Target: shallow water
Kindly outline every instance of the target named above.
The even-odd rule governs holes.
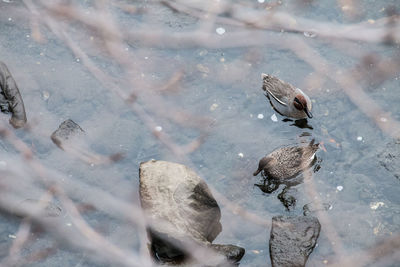
[[[398,194],[399,181],[392,172],[381,165],[378,157],[394,141],[384,133],[349,100],[337,83],[330,82],[311,90],[305,88],[306,78],[315,75],[312,68],[290,51],[278,48],[266,47],[223,49],[192,48],[188,49],[151,49],[132,43],[127,49],[133,49],[141,60],[146,57],[147,66],[136,66],[149,72],[133,74],[156,85],[179,70],[185,71],[179,92],[165,96],[169,102],[188,112],[210,118],[209,126],[210,134],[198,149],[187,157],[206,182],[232,202],[261,217],[270,220],[273,215],[286,214],[303,214],[302,206],[313,201],[304,182],[295,186],[297,202],[294,210],[288,213],[277,197],[285,186],[270,194],[263,193],[255,184],[261,182],[262,178],[252,176],[261,157],[279,147],[308,142],[313,138],[324,143],[325,151],[321,149],[317,152],[319,170],[312,175],[321,201],[333,207],[326,212],[341,241],[347,255],[372,246],[379,240],[400,233],[400,198]],[[24,100],[28,119],[34,126],[30,132],[16,131],[17,136],[32,148],[43,165],[91,186],[96,186],[124,200],[137,201],[139,163],[153,158],[174,161],[180,161],[161,144],[119,97],[95,79],[63,43],[47,30],[43,29],[47,41],[41,45],[32,39],[27,18],[19,16],[13,8],[23,8],[17,1],[10,3],[0,2],[0,60],[5,62],[16,80]],[[262,92],[260,75],[264,72],[273,74],[301,88],[312,98],[314,118],[308,121],[313,129],[300,129],[274,112]],[[250,222],[221,205],[223,231],[213,243],[240,245],[247,250],[241,262],[242,266],[270,266],[268,246],[270,228]],[[49,137],[62,121],[69,118],[78,123],[87,134],[91,150],[105,155],[121,152],[125,154],[124,160],[108,166],[91,166],[74,159],[56,147]],[[84,215],[88,223],[112,241],[133,249],[138,249],[137,233],[122,222],[97,210]],[[198,25],[198,21],[188,16],[174,13],[164,6],[148,3],[140,3],[151,11],[145,15],[154,24],[177,31],[194,30]],[[365,88],[370,96],[395,119],[400,120],[399,91],[399,76],[388,80],[377,88]],[[297,9],[294,4],[285,4],[278,9],[321,21],[348,22],[354,21],[342,15],[340,8],[331,6],[331,1],[317,1],[305,10]],[[65,247],[35,265],[40,266],[93,266],[86,254]],[[358,64],[357,59],[312,38],[303,39],[331,62],[345,68]],[[0,258],[5,256],[19,226],[19,221],[13,217],[0,214]],[[321,266],[325,260],[334,261],[333,247],[324,232],[325,228],[323,223],[318,245],[308,260],[308,266]],[[163,118],[157,117],[156,122],[179,143],[185,143],[199,134],[196,130],[178,126]],[[367,19],[378,19],[386,15],[381,9],[397,1],[370,1],[362,11]],[[1,140],[0,160],[10,165],[21,164],[18,159],[12,160],[16,150],[8,142]],[[133,27],[143,26],[141,16],[133,16],[115,10],[119,23]],[[387,55],[395,51],[390,47],[361,44],[352,44],[361,51],[369,52],[374,51]],[[23,254],[51,245],[53,239],[47,234],[41,235]],[[122,76],[117,67],[103,58],[95,57],[95,62],[118,78]],[[43,192],[28,192],[22,199],[38,199]],[[91,201],[77,190],[74,200],[84,203]],[[78,40],[90,37],[77,31],[74,37]],[[275,114],[278,119],[275,123],[270,117]],[[63,218],[68,224],[68,213]]]

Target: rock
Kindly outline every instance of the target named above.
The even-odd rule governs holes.
[[[24,104],[20,93],[15,81],[12,76],[7,67],[4,63],[0,61],[0,86],[1,90],[0,95],[0,108],[3,113],[13,113],[10,119],[10,123],[14,128],[18,128],[22,127],[26,124],[27,120]]]
[[[231,245],[226,245],[215,244],[211,245],[211,249],[212,248],[219,253],[226,256],[227,259],[232,262],[236,262],[241,259],[244,255],[245,253],[245,249],[237,246]]]
[[[269,242],[271,262],[273,267],[284,266],[305,266],[307,259],[315,247],[320,231],[320,224],[317,218],[308,216],[298,216],[294,217],[286,216],[276,216],[272,218],[272,225]]]
[[[221,214],[220,209],[216,201],[212,195],[206,183],[195,173],[189,168],[180,164],[163,161],[152,161],[141,163],[139,172],[140,178],[140,197],[143,210],[148,217],[151,224],[148,228],[148,233],[151,244],[151,252],[156,259],[162,262],[184,263],[190,260],[190,244],[196,244],[205,248],[210,247],[214,249],[218,254],[223,254],[226,258],[233,262],[239,261],[244,255],[244,249],[231,245],[212,245],[211,243],[223,229],[220,223]],[[215,266],[220,264],[222,260],[217,264],[208,266]],[[206,256],[205,261],[209,260]]]
[[[320,203],[310,202],[312,203],[305,204],[303,207],[303,215],[306,216],[317,211],[326,211],[332,208],[332,207],[333,206],[328,203]]]
[[[58,129],[52,133],[51,138],[54,143],[60,148],[64,150],[67,145],[67,144],[71,144],[72,142],[76,141],[77,137],[81,136],[85,133],[84,132],[80,126],[70,119],[69,119],[60,124],[60,125]]]
[[[287,187],[287,185],[278,196],[278,198],[288,211],[290,211],[294,209],[296,204],[297,199],[296,199],[295,195],[297,195],[297,189],[291,187]]]
[[[386,149],[379,154],[378,157],[380,165],[384,167],[385,169],[391,173],[398,179],[400,179],[400,163],[399,165],[400,159],[400,139],[393,141],[386,146]]]

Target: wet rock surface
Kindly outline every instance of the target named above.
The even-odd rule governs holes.
[[[6,64],[0,61],[0,86],[1,90],[0,95],[0,106],[1,112],[6,113],[13,113],[10,119],[10,123],[14,128],[18,128],[22,127],[26,124],[27,120],[24,104],[20,93],[16,83],[6,65]]]
[[[332,205],[328,203],[320,203],[310,202],[312,203],[305,204],[303,207],[303,215],[305,216],[309,215],[318,211],[327,211],[331,209],[332,209]]]
[[[319,235],[321,226],[317,218],[309,216],[299,216],[295,217],[285,216],[277,216],[272,218],[272,225],[269,244],[270,250],[270,255],[272,266],[278,267],[279,266],[305,266],[308,257],[314,249]]]
[[[195,244],[206,247],[210,247],[219,254],[223,254],[225,259],[235,262],[239,261],[244,255],[244,249],[233,245],[211,245],[211,243],[221,231],[222,227],[220,223],[221,214],[220,209],[216,201],[212,195],[206,183],[195,173],[189,168],[180,164],[163,161],[156,161],[152,160],[140,164],[140,197],[143,210],[150,219],[151,225],[148,229],[149,238],[151,243],[151,250],[154,257],[158,260],[164,262],[183,263],[190,259],[190,251],[188,244]]]
[[[384,167],[385,169],[391,173],[398,179],[400,179],[400,140],[395,140],[387,145],[385,150],[378,155],[380,165]]]
[[[69,119],[60,124],[60,125],[58,129],[52,133],[51,138],[52,140],[59,148],[64,149],[68,145],[72,144],[78,137],[83,135],[85,133],[84,132],[80,126],[70,119]]]

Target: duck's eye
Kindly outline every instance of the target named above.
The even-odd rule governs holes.
[[[301,110],[305,109],[304,108],[302,104],[298,98],[296,97],[295,96],[294,101],[293,103],[296,108],[296,109]]]

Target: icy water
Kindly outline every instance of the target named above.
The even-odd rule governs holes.
[[[148,62],[151,72],[138,75],[156,83],[172,75],[176,70],[183,70],[184,74],[180,90],[166,98],[190,113],[210,118],[209,135],[203,144],[188,158],[207,183],[231,201],[250,212],[270,220],[273,215],[302,214],[304,205],[313,201],[304,182],[295,186],[297,202],[294,211],[287,211],[277,197],[284,185],[271,194],[265,194],[255,185],[262,182],[262,178],[251,176],[257,168],[259,158],[279,147],[309,142],[313,138],[323,143],[326,150],[320,149],[317,153],[319,169],[313,175],[319,198],[333,207],[326,214],[337,232],[345,251],[348,255],[373,246],[378,241],[399,233],[400,224],[399,167],[385,168],[380,162],[388,149],[399,156],[400,145],[384,133],[349,100],[336,82],[324,83],[322,87],[310,90],[304,87],[306,78],[314,75],[314,70],[290,51],[271,47],[220,49],[193,48],[189,49],[150,49],[133,44],[126,49],[136,49]],[[31,132],[16,131],[18,136],[33,149],[43,165],[61,172],[90,186],[99,187],[124,200],[137,201],[139,163],[151,159],[177,161],[176,157],[162,145],[119,97],[100,84],[62,42],[44,28],[46,43],[36,43],[32,38],[28,20],[14,10],[23,6],[19,1],[1,1],[0,6],[0,60],[7,64],[18,85],[25,103],[28,119],[34,126]],[[270,228],[258,225],[235,214],[221,204],[223,230],[214,243],[239,245],[247,249],[240,266],[270,266],[268,246]],[[273,110],[262,93],[260,76],[262,72],[273,74],[301,88],[312,98],[314,118],[308,122],[313,129],[296,127]],[[92,150],[102,154],[125,153],[124,159],[110,166],[93,166],[77,161],[54,145],[49,137],[62,121],[71,118],[86,131]],[[88,223],[111,240],[133,250],[138,246],[136,232],[119,221],[96,211],[84,215]],[[148,10],[153,23],[174,31],[187,31],[196,28],[198,21],[188,16],[176,14],[164,6],[144,3],[138,4]],[[351,22],[332,1],[317,1],[307,9],[298,10],[295,5],[281,5],[280,10],[319,21]],[[395,119],[400,120],[399,75],[376,88],[364,88],[368,94]],[[61,247],[56,253],[30,266],[90,266],[94,264],[84,253]],[[303,39],[332,63],[348,68],[356,65],[359,60],[305,35]],[[19,226],[19,219],[0,214],[0,258],[6,255]],[[333,250],[323,224],[318,244],[308,261],[308,266],[322,266],[324,261],[333,262]],[[185,143],[198,135],[196,131],[175,125],[164,119],[156,122],[179,143]],[[381,8],[398,3],[394,1],[369,1],[361,11],[367,19],[379,19],[386,15]],[[123,26],[141,27],[141,17],[121,12],[115,14]],[[1,140],[0,160],[11,165],[16,152],[9,143]],[[352,45],[361,51],[374,52],[390,55],[394,48],[356,43]],[[39,235],[33,245],[23,249],[25,253],[50,246],[53,241],[49,235]],[[96,63],[119,77],[118,68],[97,58]],[[42,192],[30,192],[20,200],[39,198]],[[83,203],[89,197],[76,193],[75,199]],[[77,33],[77,38],[91,38]],[[64,214],[66,223],[69,215]]]

